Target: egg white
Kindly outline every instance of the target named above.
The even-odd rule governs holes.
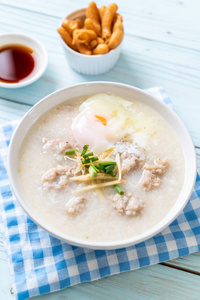
[[[97,94],[89,98],[81,104],[79,108],[80,112],[73,121],[72,125],[72,129],[74,137],[77,143],[83,146],[87,143],[90,147],[90,150],[94,151],[95,153],[99,153],[114,145],[118,141],[122,138],[127,134],[131,134],[133,131],[133,125],[131,119],[131,112],[128,108],[132,103],[117,96],[106,94]],[[98,117],[106,120],[106,125],[103,125],[101,121],[99,121]]]
[[[79,113],[72,122],[72,131],[76,142],[82,147],[86,144],[89,144],[90,150],[98,154],[113,146],[120,140],[127,135],[131,136],[133,140],[135,136],[136,143],[145,148],[148,142],[148,134],[143,129],[152,127],[149,121],[145,128],[143,125],[147,122],[144,114],[140,113],[134,114],[133,103],[113,94],[105,94],[97,94],[90,97],[79,106]],[[106,121],[104,123],[101,119]],[[140,132],[143,134],[138,134]]]

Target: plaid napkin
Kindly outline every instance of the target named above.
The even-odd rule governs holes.
[[[200,177],[197,173],[196,185],[188,203],[184,210],[173,223],[160,233],[146,241],[130,247],[118,250],[111,250],[107,251],[101,250],[96,251],[72,246],[57,239],[51,236],[45,231],[39,227],[30,219],[19,205],[11,191],[6,170],[6,165],[8,145],[14,129],[18,122],[15,121],[0,127],[0,193],[1,223],[4,236],[5,247],[7,251],[10,269],[12,277],[14,291],[17,299],[23,300],[34,296],[59,290],[82,282],[96,280],[114,274],[139,268],[182,256],[200,250]],[[162,88],[153,88],[147,91],[156,96],[162,101],[171,106],[171,102],[166,93]]]

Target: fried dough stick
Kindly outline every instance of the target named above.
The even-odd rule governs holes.
[[[95,31],[98,36],[99,34],[99,33],[96,27],[93,22],[90,18],[86,18],[84,22],[85,28],[91,30]]]
[[[96,33],[92,30],[86,29],[78,29],[73,32],[73,37],[72,44],[74,45],[78,43],[82,43],[83,44],[91,42],[91,40],[96,39],[97,37]]]
[[[80,29],[83,25],[81,20],[80,19],[72,20],[64,19],[63,24],[62,22],[62,27],[72,36],[73,31],[77,29]]]
[[[101,30],[100,19],[99,12],[95,2],[91,2],[86,10],[86,18],[87,18],[91,19],[96,29],[95,31],[95,33],[96,31],[99,36],[101,34]]]
[[[108,41],[111,36],[111,28],[113,20],[113,19],[118,8],[118,7],[114,2],[106,7],[105,12],[103,16],[102,23],[102,36],[105,41]]]
[[[86,55],[91,55],[92,53],[92,51],[84,44],[79,44],[78,42],[77,47],[79,52]]]
[[[96,48],[93,50],[93,54],[96,55],[101,54],[105,54],[109,52],[109,46],[106,44],[98,44]]]
[[[77,51],[77,49],[76,45],[73,45],[72,42],[72,38],[68,32],[62,27],[61,27],[57,29],[58,32],[67,45],[74,50]]]
[[[106,6],[102,5],[99,9],[99,13],[101,22],[102,24],[103,17],[105,12]]]
[[[113,26],[113,31],[110,39],[108,44],[110,49],[114,49],[115,48],[120,44],[123,38],[124,33],[123,30],[123,24],[122,26],[123,19],[121,15],[120,14],[116,14],[116,20]]]

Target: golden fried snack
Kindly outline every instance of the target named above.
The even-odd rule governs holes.
[[[103,39],[101,37],[97,37],[97,40],[98,44],[104,44],[105,43]]]
[[[122,16],[120,14],[116,14],[113,27],[113,31],[108,44],[110,49],[113,49],[117,47],[121,42],[123,38],[123,23],[122,25],[123,20]]]
[[[123,38],[123,30],[119,29],[118,29],[116,30],[115,30],[112,34],[108,44],[110,49],[113,49],[117,47],[121,42]]]
[[[85,29],[78,29],[73,32],[73,38],[72,43],[73,45],[77,44],[81,44],[88,43],[92,40],[97,38],[97,34],[93,30]]]
[[[113,24],[114,22],[113,27],[113,31],[117,30],[115,29],[119,29],[123,30],[123,26],[122,22],[123,24],[123,19],[121,15],[117,13],[116,14],[113,21],[114,21]]]
[[[113,19],[118,8],[118,7],[114,2],[106,7],[105,12],[103,16],[102,23],[102,37],[106,42],[111,36],[111,27]]]
[[[96,47],[98,43],[97,39],[95,39],[91,41],[90,44],[91,49],[95,48]]]
[[[88,29],[95,31],[98,36],[99,33],[95,26],[93,22],[90,18],[86,18],[84,22],[85,28]]]
[[[86,10],[86,18],[90,18],[92,21],[96,29],[95,31],[96,31],[99,36],[101,34],[101,30],[100,19],[99,12],[95,2],[91,2]]]
[[[103,16],[105,12],[106,6],[102,5],[99,9],[99,14],[101,22],[102,23]]]
[[[79,52],[86,55],[91,55],[92,53],[92,52],[85,44],[79,43],[78,42],[77,47]]]
[[[109,46],[106,44],[101,44],[97,45],[97,46],[93,51],[92,53],[95,55],[100,54],[105,54],[109,52]]]
[[[71,36],[73,32],[73,31],[77,29],[79,29],[83,27],[82,21],[80,19],[72,20],[64,19],[63,24],[62,22],[62,26]]]
[[[118,8],[117,4],[113,3],[107,6],[103,5],[98,9],[95,2],[91,2],[86,10],[85,17],[84,25],[80,19],[73,20],[63,19],[62,27],[57,29],[58,32],[67,45],[73,49],[73,50],[78,51],[83,54],[90,55],[105,54],[111,50],[115,48],[120,44],[122,40],[124,35],[123,26],[123,19],[121,15],[116,12]]]
[[[74,50],[77,51],[77,46],[72,44],[72,38],[68,32],[62,27],[61,27],[57,29],[58,32],[67,45]]]

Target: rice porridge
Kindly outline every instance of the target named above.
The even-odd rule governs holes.
[[[72,99],[50,110],[37,120],[28,133],[21,147],[18,168],[20,183],[26,202],[37,215],[52,227],[64,234],[84,240],[100,242],[123,240],[145,232],[164,218],[174,205],[181,191],[184,179],[184,157],[180,142],[171,127],[158,113],[148,106],[139,102],[121,98],[110,93],[94,95],[77,99]]]

